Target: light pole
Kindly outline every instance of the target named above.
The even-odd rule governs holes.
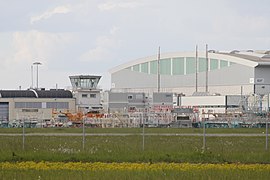
[[[37,80],[36,87],[38,90],[38,65],[43,65],[39,62],[34,62],[33,65],[36,65],[37,69],[37,77],[36,82]]]
[[[33,86],[33,65],[31,65],[31,89],[35,88]]]

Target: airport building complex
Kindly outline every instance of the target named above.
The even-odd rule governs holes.
[[[171,92],[174,97],[173,104],[175,108],[190,108],[197,113],[196,122],[206,118],[205,114],[211,115],[216,119],[221,116],[228,116],[222,119],[229,119],[228,114],[232,117],[254,114],[261,114],[269,109],[270,75],[270,51],[252,51],[254,50],[240,51],[236,50],[228,52],[211,50],[203,52],[186,52],[164,53],[135,60],[118,66],[110,70],[112,87],[111,92],[123,92],[127,93],[136,92],[143,92],[147,94],[152,94],[156,92]],[[256,119],[254,116],[248,119]]]
[[[59,117],[65,120],[80,124],[83,120],[91,126],[100,127],[139,127],[143,123],[149,126],[163,126],[190,127],[195,123],[205,120],[215,120],[223,125],[224,121],[241,120],[249,121],[251,125],[256,120],[261,125],[261,120],[256,117],[266,113],[269,109],[270,77],[270,51],[238,51],[224,52],[211,50],[204,52],[186,52],[166,53],[139,59],[118,66],[110,70],[111,76],[111,90],[103,92],[98,86],[101,76],[91,75],[81,75],[69,76],[72,87],[70,90],[58,89],[45,90],[44,88],[23,90],[0,90],[0,126],[3,126],[4,122],[27,120],[59,121]]]
[[[35,89],[31,88],[27,90],[0,90],[0,124],[3,124],[3,122],[20,121],[24,120],[31,121],[39,121],[48,122],[52,120],[55,121],[59,120],[59,116],[60,117],[65,120],[82,120],[83,115],[89,112],[94,112],[99,111],[103,109],[101,103],[101,90],[97,89],[97,85],[101,77],[102,76],[84,75],[79,75],[75,76],[69,76],[72,86],[72,90],[57,89],[53,89],[47,90],[45,88]]]

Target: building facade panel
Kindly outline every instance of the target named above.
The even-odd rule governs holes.
[[[76,112],[75,98],[56,98],[58,99],[50,98],[0,98],[0,103],[3,103],[8,104],[8,119],[6,120],[12,121],[10,120],[27,119],[31,118],[34,119],[51,119],[53,116],[53,111],[58,111],[74,113]],[[65,104],[65,106],[61,107],[60,105],[58,109],[57,109],[53,107],[45,106],[41,105],[46,103],[50,103],[62,105]]]
[[[223,86],[229,86],[227,87],[239,85],[240,88],[242,84],[243,85],[251,85],[250,79],[254,77],[254,68],[238,64],[234,64],[230,66],[220,69],[214,69],[208,73],[208,80],[209,90],[211,91],[212,87],[221,86],[222,92],[218,92],[219,89],[215,88],[214,89],[213,93],[223,93],[227,94]],[[157,87],[157,75],[152,74],[148,74],[137,72],[132,71],[125,69],[112,74],[111,77],[115,87],[114,89],[123,89],[127,88],[134,89],[151,89],[149,88],[156,89]],[[190,88],[195,87],[195,73],[191,74],[181,75],[160,75],[160,85],[161,89],[166,88],[169,92],[173,92],[173,89],[182,88]],[[206,76],[205,72],[198,72],[198,85],[200,89],[204,89],[206,84],[205,82]],[[228,93],[232,93],[230,89],[227,89]],[[191,93],[183,91],[185,94]],[[233,93],[239,93],[238,90]]]

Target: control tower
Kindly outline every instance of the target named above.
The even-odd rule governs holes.
[[[69,76],[72,85],[72,89],[74,96],[76,99],[76,106],[77,110],[83,112],[83,113],[94,112],[98,113],[99,112],[104,108],[102,108],[101,99],[101,92],[102,90],[97,88],[99,81],[101,78],[101,76],[91,75],[77,75],[75,76]]]

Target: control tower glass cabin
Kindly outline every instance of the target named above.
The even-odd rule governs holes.
[[[97,86],[101,78],[101,76],[89,75],[80,75],[76,76],[69,76],[72,86],[73,90],[84,89],[90,90],[94,90],[97,89]]]

